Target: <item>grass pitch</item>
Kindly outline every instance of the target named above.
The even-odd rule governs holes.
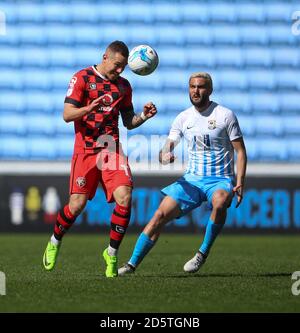
[[[49,235],[41,234],[0,234],[0,270],[6,274],[6,296],[0,296],[0,312],[90,312],[111,313],[134,312],[146,313],[163,312],[175,313],[228,312],[300,312],[300,296],[293,296],[291,289],[292,284],[291,275],[294,271],[300,271],[300,254],[299,250],[300,236],[235,236],[222,235],[218,238],[205,265],[197,274],[183,273],[183,264],[193,256],[201,241],[200,235],[178,235],[162,234],[160,240],[143,262],[134,275],[112,279],[104,278],[104,263],[102,259],[102,253],[108,242],[108,235],[80,235],[70,232],[64,239],[55,271],[45,272],[42,267],[42,257]],[[128,259],[138,236],[128,234],[121,247],[119,261],[120,265]]]

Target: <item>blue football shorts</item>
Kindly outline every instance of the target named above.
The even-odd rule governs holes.
[[[161,190],[162,194],[169,196],[175,200],[178,204],[182,212],[181,216],[185,215],[192,210],[200,206],[203,202],[207,201],[211,209],[212,207],[212,200],[214,193],[218,190],[225,190],[233,196],[233,181],[231,178],[223,177],[201,177],[189,174],[185,174],[175,182]]]

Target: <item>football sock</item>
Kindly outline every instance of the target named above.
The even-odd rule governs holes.
[[[108,249],[108,255],[111,256],[117,256],[118,250],[114,248],[112,248],[109,244]]]
[[[54,233],[51,237],[50,242],[51,240],[51,243],[55,245],[59,245],[61,242],[61,241],[56,239],[54,235]]]
[[[133,253],[128,263],[129,264],[135,267],[137,267],[146,255],[151,249],[154,246],[155,242],[149,238],[149,236],[144,233],[141,233],[136,243],[134,248]]]
[[[115,208],[111,217],[111,221],[110,242],[110,247],[117,250],[119,247],[125,234],[127,228],[130,220],[131,208],[130,206],[128,207],[121,206],[117,204],[116,204]]]
[[[69,205],[66,205],[58,212],[57,219],[56,223],[54,227],[54,237],[59,241],[61,240],[65,233],[73,224],[75,222],[76,216],[72,214],[69,208]]]
[[[222,229],[224,224],[215,224],[210,218],[207,224],[204,239],[202,244],[199,249],[199,250],[205,257],[207,256],[214,241]]]

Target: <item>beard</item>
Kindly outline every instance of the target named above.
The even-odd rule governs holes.
[[[209,100],[209,96],[208,95],[200,96],[200,98],[197,102],[193,101],[192,97],[191,96],[190,94],[190,100],[193,105],[198,108],[201,108],[207,104]]]

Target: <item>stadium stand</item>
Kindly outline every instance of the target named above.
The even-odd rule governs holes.
[[[193,72],[201,70],[210,72],[213,76],[215,93],[213,99],[237,112],[244,133],[250,161],[258,162],[269,161],[300,162],[300,125],[299,82],[299,37],[292,34],[292,13],[297,10],[297,1],[275,1],[271,4],[267,1],[218,2],[176,1],[176,6],[171,2],[156,0],[142,2],[126,0],[111,3],[102,1],[78,1],[72,3],[66,1],[52,0],[20,3],[14,0],[1,4],[0,9],[6,14],[7,34],[0,36],[0,129],[1,159],[48,160],[69,159],[72,153],[74,136],[72,124],[65,124],[61,116],[64,98],[70,78],[80,69],[99,62],[106,45],[116,39],[124,40],[130,48],[138,44],[151,44],[157,51],[161,60],[158,69],[148,77],[138,77],[127,69],[124,73],[133,86],[135,110],[139,113],[144,103],[151,100],[158,106],[159,114],[156,119],[133,131],[129,135],[141,134],[150,136],[167,134],[174,115],[190,105],[187,88],[189,75]],[[128,150],[133,149],[138,138],[129,145]]]

